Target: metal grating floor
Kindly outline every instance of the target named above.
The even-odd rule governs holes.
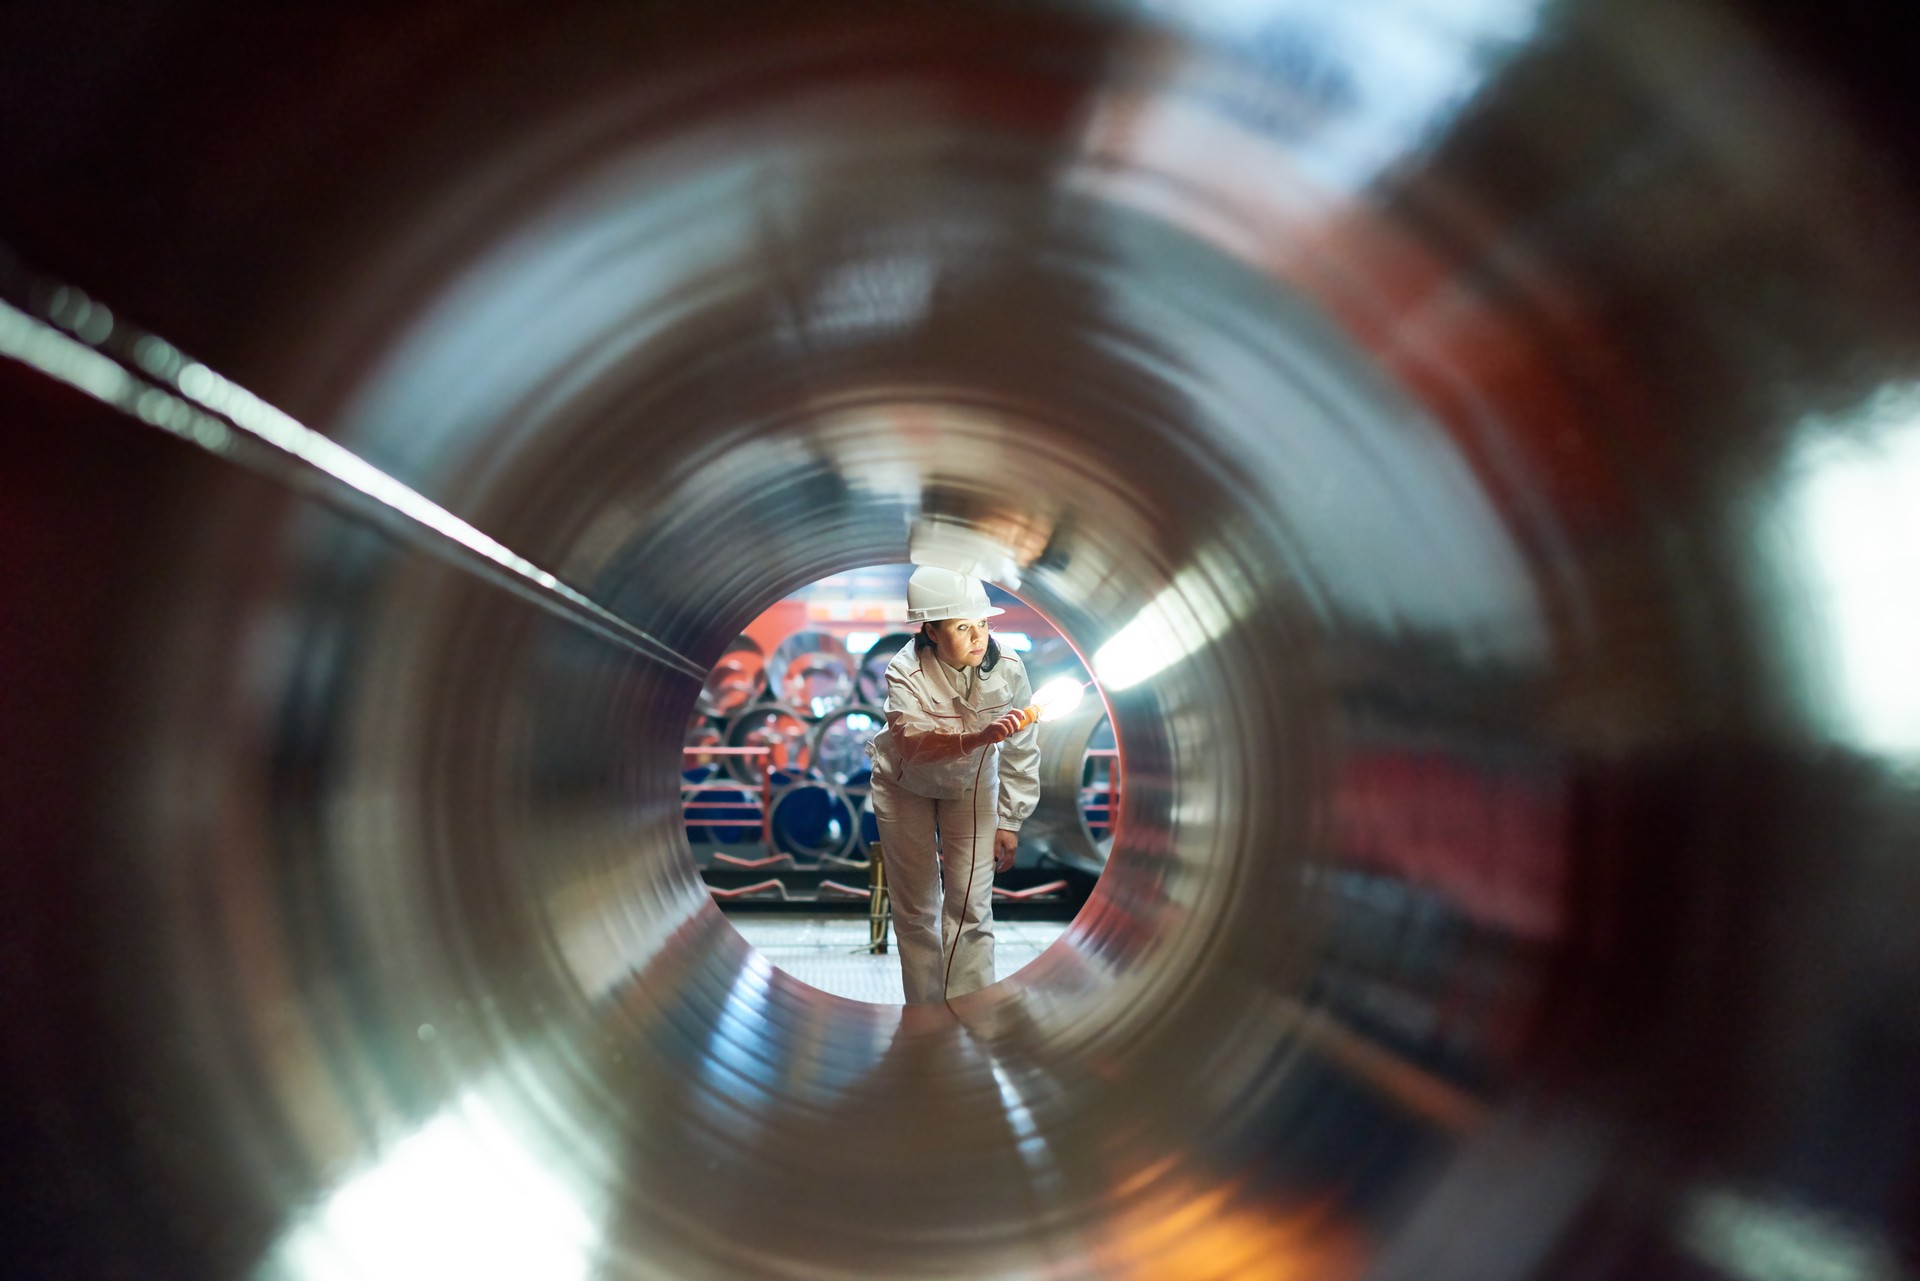
[[[746,914],[729,917],[730,924],[776,967],[817,988],[847,998],[881,1004],[900,1004],[903,996],[897,953],[873,956],[865,952],[869,930],[866,918],[843,915],[824,917],[761,916]],[[1067,929],[1065,921],[994,921],[996,978],[1005,979],[1037,957]]]

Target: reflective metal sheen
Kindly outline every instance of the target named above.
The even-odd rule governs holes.
[[[1121,838],[1081,919],[1029,970],[952,1004],[901,1009],[835,999],[772,968],[717,913],[687,851],[678,798],[681,745],[701,684],[286,488],[1,363],[3,579],[0,1128],[13,1185],[1,1271],[63,1277],[1141,1278],[1913,1277],[1920,1060],[1920,226],[1898,48],[1862,14],[1674,2],[1153,3],[1101,5],[312,6],[12,6],[0,22],[0,241],[413,487],[673,652],[710,666],[767,605],[828,574],[906,559],[913,540],[996,549],[1102,678],[1126,764]]]
[[[1110,843],[1106,837],[1095,838],[1081,803],[1081,787],[1087,764],[1087,750],[1106,721],[1106,710],[1098,700],[1086,700],[1075,712],[1061,719],[1040,721],[1038,736],[1041,756],[1041,794],[1033,813],[1021,828],[1022,844],[1034,853],[1097,876],[1109,857]]]

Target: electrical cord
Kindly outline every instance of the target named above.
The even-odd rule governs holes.
[[[974,784],[969,795],[975,799],[974,829],[966,891],[963,896],[960,926],[964,926],[964,916],[967,904],[971,899],[971,889],[978,863],[978,840],[980,833],[980,825],[978,821],[978,790],[986,758],[994,744],[989,744],[982,747]],[[943,977],[942,1002],[949,1000],[948,990],[950,986],[951,969],[956,956],[961,929],[957,927],[951,944]]]

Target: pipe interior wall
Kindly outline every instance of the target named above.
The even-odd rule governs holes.
[[[904,560],[917,528],[960,526],[1006,549],[1020,588],[1103,672],[1127,773],[1122,833],[1092,901],[1057,946],[1017,977],[947,1005],[894,1009],[831,998],[768,966],[712,907],[681,832],[677,767],[699,686],[322,507],[0,367],[12,571],[6,585],[7,775],[33,784],[6,826],[8,1034],[0,1054],[8,1147],[39,1190],[20,1205],[21,1259],[50,1276],[1462,1277],[1747,1276],[1756,1240],[1898,1278],[1915,1207],[1919,977],[1915,684],[1884,652],[1915,632],[1916,213],[1888,124],[1808,51],[1738,7],[1509,1],[1476,5],[973,6],[937,15],[878,6],[516,7],[497,21],[418,4],[354,17],[136,5],[107,28],[47,4],[0,19],[0,240],[283,406],[682,653],[710,665],[769,603],[832,572]]]
[[[1021,828],[1021,839],[1053,862],[1097,875],[1106,862],[1105,832],[1097,839],[1082,804],[1081,787],[1087,764],[1087,750],[1107,715],[1099,701],[1090,700],[1063,719],[1041,721],[1039,731],[1041,792],[1036,808]]]

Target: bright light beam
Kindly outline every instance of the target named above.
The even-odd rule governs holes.
[[[522,1143],[506,1122],[476,1093],[467,1095],[335,1190],[281,1243],[255,1281],[410,1281],[425,1277],[457,1277],[475,1281],[515,1281],[531,1277],[583,1281],[591,1273],[597,1233],[584,1208],[557,1174]]]
[[[257,452],[261,446],[319,476],[331,496],[368,499],[417,545],[466,569],[480,569],[527,599],[638,654],[705,682],[707,669],[592,600],[405,484],[153,335],[141,334],[130,343],[139,377],[94,347],[7,303],[0,300],[0,353],[147,424],[283,482],[291,479]],[[86,338],[104,342],[116,329],[110,313],[69,286],[52,291],[53,307]],[[346,498],[346,505],[357,510],[361,502]],[[239,451],[242,436],[253,451]]]
[[[1222,585],[1243,582],[1234,573],[1208,574],[1198,565],[1180,571],[1170,584],[1094,653],[1093,670],[1105,690],[1116,691],[1138,685],[1201,650],[1226,633],[1251,606],[1243,596],[1228,595]]]
[[[1037,720],[1055,720],[1070,714],[1079,706],[1085,696],[1086,682],[1077,681],[1068,675],[1047,682],[1034,694],[1032,706],[1037,709]]]
[[[1795,544],[1803,558],[1805,579],[1815,598],[1825,652],[1823,667],[1835,684],[1831,694],[1841,735],[1863,750],[1896,755],[1920,754],[1920,387],[1888,389],[1866,408],[1864,421],[1815,436],[1801,451],[1794,500],[1802,537]]]

